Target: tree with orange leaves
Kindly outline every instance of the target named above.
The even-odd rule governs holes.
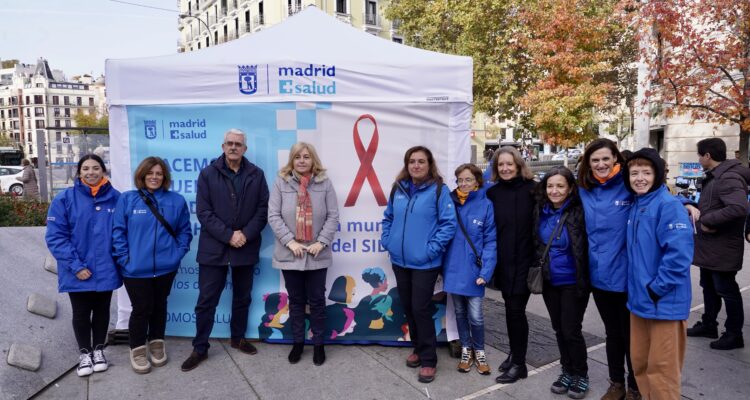
[[[667,117],[679,114],[688,115],[691,119],[724,124],[732,123],[740,126],[740,157],[747,166],[750,131],[750,2],[730,0],[659,0],[632,4],[639,9],[637,21],[652,43],[648,53],[642,55],[652,72],[653,83],[646,96],[658,99],[664,106],[664,112]]]

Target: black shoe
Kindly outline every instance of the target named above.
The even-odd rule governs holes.
[[[314,349],[313,360],[314,365],[319,366],[324,364],[326,358],[325,354],[324,345],[314,345]]]
[[[498,368],[498,371],[502,373],[506,372],[511,366],[512,364],[512,353],[509,353],[506,359],[502,362]]]
[[[583,399],[586,395],[589,389],[589,384],[588,377],[581,376],[572,377],[574,378],[570,385],[567,393],[569,398],[576,399]]]
[[[687,337],[695,337],[718,338],[718,329],[716,325],[711,326],[703,323],[702,321],[697,321],[693,327],[687,329]]]
[[[496,382],[506,384],[516,382],[517,380],[527,378],[528,374],[527,368],[525,364],[511,364],[510,368],[505,372],[501,375],[496,378]]]
[[[244,338],[237,340],[233,339],[229,342],[231,347],[237,349],[246,354],[254,355],[257,354],[257,350],[255,346],[248,340]]]
[[[203,361],[207,359],[207,353],[200,353],[193,351],[189,357],[184,361],[181,367],[181,371],[185,372],[189,371],[195,368]]]
[[[295,364],[300,361],[303,351],[304,347],[304,343],[294,343],[292,349],[288,355],[288,359],[291,364]]]
[[[731,334],[724,332],[721,337],[717,340],[710,343],[710,348],[718,350],[730,350],[740,348],[744,348],[744,341],[742,335]]]
[[[573,380],[572,376],[563,370],[563,371],[558,377],[556,381],[551,385],[550,389],[552,393],[559,394],[563,394],[567,393]]]

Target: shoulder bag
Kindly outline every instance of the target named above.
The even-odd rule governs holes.
[[[527,279],[527,286],[531,293],[536,294],[541,294],[543,291],[543,266],[547,263],[548,255],[551,243],[555,236],[559,235],[567,215],[568,214],[564,213],[561,217],[547,242],[544,252],[536,264],[529,268]]]

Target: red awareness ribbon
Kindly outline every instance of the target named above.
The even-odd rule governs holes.
[[[355,205],[364,182],[365,178],[368,180],[378,205],[383,206],[387,206],[387,201],[372,164],[378,146],[379,138],[377,123],[374,117],[369,114],[363,114],[357,120],[354,125],[353,131],[354,147],[360,162],[360,166],[346,200],[344,207],[351,207]],[[365,149],[358,131],[358,123],[364,119],[368,119],[374,124],[374,130],[372,138],[366,150]]]

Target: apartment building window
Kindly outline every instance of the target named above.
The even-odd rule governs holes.
[[[18,97],[14,96],[10,97],[10,105],[18,105]]]
[[[70,118],[70,108],[65,108],[64,111],[64,115],[66,118]]]
[[[30,98],[29,96],[25,96],[25,104],[30,104]]]
[[[55,132],[55,138],[57,142],[60,142],[62,139],[62,135],[61,137],[62,133],[60,131],[56,131],[58,132]]]
[[[67,128],[71,127],[71,121],[69,120],[65,120],[65,127],[69,127]]]
[[[94,106],[94,99],[95,98],[91,97],[87,100],[89,100],[89,106]]]
[[[4,106],[4,98],[0,98],[0,106]]]
[[[191,11],[192,7],[191,9],[191,3],[189,0],[188,5],[188,15],[192,15]]]
[[[376,25],[377,21],[377,1],[367,0],[366,5],[365,14],[366,24],[371,25]]]
[[[63,99],[63,104],[66,105],[70,105],[70,101],[69,96],[64,96]]]
[[[30,110],[29,108],[25,108],[25,115],[26,117],[30,117]]]
[[[214,34],[214,44],[218,44],[219,43],[218,40],[218,31],[215,31]]]
[[[262,0],[258,2],[259,21],[259,25],[264,25],[264,4]]]
[[[228,10],[227,1],[225,0],[221,0],[221,5],[222,15],[226,16],[227,14],[227,8]]]
[[[403,43],[403,39],[399,37],[393,37],[392,40],[393,42],[401,44]]]
[[[13,108],[15,109],[9,110],[10,111],[9,115],[10,114],[12,118],[18,118],[18,109],[17,109]]]
[[[52,99],[52,104],[55,105],[59,105],[59,96],[53,96]]]
[[[42,88],[45,86],[41,83],[37,83],[36,86],[36,88]]]
[[[56,119],[54,123],[54,126],[57,127],[61,127],[61,121],[58,119]]]
[[[36,120],[35,123],[36,128],[39,129],[44,129],[45,127],[45,121],[43,120]]]
[[[76,102],[77,106],[82,106],[82,97],[76,97]]]
[[[60,117],[60,108],[57,107],[53,109],[53,113],[54,117]]]
[[[226,41],[227,41],[228,37],[228,26],[225,24],[223,27],[223,40]]]
[[[347,9],[347,0],[337,0],[336,3],[336,11],[337,13],[348,14]]]
[[[4,110],[0,110],[0,118],[5,118],[5,112]]]
[[[11,123],[11,128],[14,129],[19,129],[19,121],[15,120],[17,121],[13,121],[9,122]]]
[[[44,103],[43,98],[45,96],[41,95],[35,95],[34,98],[34,104],[42,104]]]
[[[35,116],[40,117],[40,116],[44,116],[44,107],[35,107]]]

